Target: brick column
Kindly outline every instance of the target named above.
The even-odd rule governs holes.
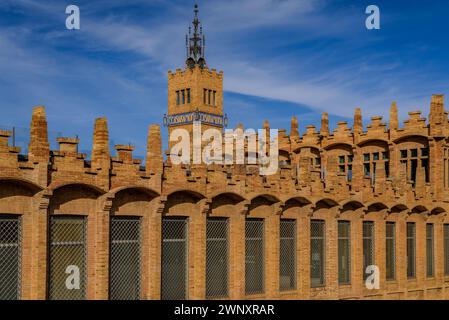
[[[298,217],[298,246],[299,250],[298,259],[298,266],[299,274],[298,289],[299,293],[298,298],[301,299],[310,299],[310,287],[311,289],[310,275],[310,220],[313,210],[311,206],[308,208],[304,208],[304,213]]]
[[[145,283],[144,287],[148,288],[143,293],[143,298],[146,299],[157,300],[161,299],[161,285],[162,241],[162,217],[167,199],[165,196],[161,196],[158,200],[154,200],[155,202],[149,215],[148,223],[144,227],[149,228],[148,239],[149,242],[147,256],[148,254],[148,260],[147,270],[148,278],[144,279]]]
[[[109,297],[109,235],[110,217],[113,199],[115,195],[107,194],[99,199],[99,206],[96,215],[96,249],[95,253],[96,257],[95,264],[95,294],[94,298],[98,300],[107,300]]]
[[[238,208],[237,213],[231,216],[229,223],[230,232],[229,257],[229,263],[230,267],[229,272],[229,291],[230,299],[243,299],[245,295],[245,218],[248,211],[249,203],[246,201],[241,203]]]
[[[273,204],[274,213],[266,218],[265,239],[266,239],[265,244],[265,281],[266,295],[267,299],[271,299],[279,297],[279,270],[280,230],[280,215],[283,205],[279,203]]]
[[[398,287],[401,288],[401,291],[406,291],[407,285],[407,238],[406,225],[408,216],[407,212],[403,211],[397,215],[399,215],[397,222],[396,249],[396,279],[398,283]]]
[[[32,216],[31,237],[31,242],[32,244],[30,254],[31,269],[30,272],[30,287],[28,292],[23,292],[23,298],[26,299],[46,300],[47,276],[47,256],[48,234],[48,210],[49,200],[51,196],[51,191],[45,190],[35,195],[35,200],[34,209],[31,215]],[[26,233],[26,230],[21,231]]]
[[[352,251],[353,255],[353,262],[351,267],[353,267],[351,271],[352,275],[351,279],[355,294],[360,297],[363,297],[365,286],[363,275],[364,275],[363,264],[363,241],[362,232],[363,234],[362,226],[363,222],[364,212],[360,212],[360,217],[354,220],[352,227],[354,231],[350,234],[353,236],[351,243],[354,247]]]
[[[193,287],[189,289],[190,292],[189,299],[205,299],[206,293],[206,228],[207,214],[210,208],[210,201],[207,199],[203,199],[200,204],[200,209],[198,213],[193,215],[191,219],[191,227],[193,230],[192,240],[194,248],[193,255],[189,256],[193,258],[193,265],[189,263],[193,268],[193,281],[192,283]]]
[[[331,299],[338,299],[338,240],[337,236],[338,232],[338,223],[336,218],[338,207],[328,208],[329,211],[328,216],[325,220],[326,221],[325,234],[325,255],[326,259],[325,264],[325,283],[328,293],[328,297]]]

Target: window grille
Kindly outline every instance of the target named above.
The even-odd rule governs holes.
[[[446,276],[449,275],[449,224],[444,224],[443,228],[444,230],[444,272]]]
[[[339,284],[350,284],[350,265],[351,261],[350,242],[350,221],[338,221],[338,264]]]
[[[324,286],[325,282],[325,221],[321,220],[311,220],[310,230],[311,238],[310,248],[311,256],[311,265],[310,263],[311,271],[311,286],[314,287]]]
[[[386,280],[395,280],[396,254],[395,248],[396,240],[396,235],[395,226],[396,226],[395,222],[387,222],[386,225]]]
[[[416,268],[416,228],[415,223],[412,222],[408,222],[407,225],[407,274],[408,278],[415,278],[416,274],[415,270]]]
[[[246,294],[255,294],[264,292],[264,223],[263,219],[246,219],[245,236],[245,290]]]
[[[188,287],[188,266],[187,262],[188,258],[188,218],[163,218],[162,223],[162,273],[161,294],[161,298],[165,300],[176,300],[187,299]]]
[[[137,217],[111,217],[110,240],[110,300],[136,300],[140,299],[141,281],[141,219]]]
[[[22,239],[21,228],[21,220],[19,216],[3,215],[0,218],[0,300],[15,300],[20,299],[21,295],[21,243]]]
[[[49,252],[50,256],[49,271],[49,298],[53,300],[77,300],[86,298],[86,257],[87,253],[86,238],[86,218],[78,216],[67,217],[59,216],[50,216],[50,248]],[[74,270],[79,270],[79,289],[77,286],[77,271]]]
[[[206,298],[223,298],[228,297],[228,219],[224,218],[207,218],[206,237]]]
[[[363,273],[365,281],[370,274],[366,272],[368,266],[375,264],[375,251],[374,244],[375,246],[374,227],[374,222],[370,221],[364,221],[363,224]]]
[[[280,222],[280,290],[292,290],[296,288],[296,221],[292,220],[282,219]]]
[[[432,223],[428,223],[427,225],[426,223],[426,255],[427,277],[433,277],[434,275],[434,226]]]

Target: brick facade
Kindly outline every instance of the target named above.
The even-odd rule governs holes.
[[[35,107],[32,114],[29,150],[27,155],[20,154],[19,148],[7,144],[12,132],[0,131],[0,214],[21,217],[22,227],[21,275],[20,296],[24,299],[47,299],[49,287],[49,217],[55,215],[81,215],[87,217],[87,299],[109,299],[109,279],[110,217],[115,216],[141,217],[142,226],[141,247],[141,298],[146,299],[161,299],[162,249],[162,217],[188,217],[188,231],[187,298],[192,299],[206,299],[206,222],[208,217],[227,217],[229,222],[228,265],[228,299],[449,299],[449,280],[443,235],[444,224],[449,224],[449,122],[442,95],[433,95],[428,121],[419,112],[409,112],[409,118],[400,126],[396,104],[392,103],[388,126],[380,117],[372,117],[371,123],[363,127],[361,109],[355,111],[353,129],[345,122],[340,122],[334,131],[330,133],[327,113],[323,114],[320,131],[311,125],[301,135],[296,117],[292,117],[290,135],[279,129],[279,154],[280,166],[276,174],[264,177],[260,175],[257,165],[174,165],[163,157],[160,126],[152,124],[148,131],[148,143],[145,164],[133,158],[133,146],[115,145],[116,156],[111,156],[106,118],[96,119],[90,161],[77,151],[78,138],[58,138],[59,150],[50,150],[45,109],[41,106]],[[198,110],[223,116],[223,73],[197,66],[169,73],[168,115]],[[264,293],[245,295],[245,218],[261,218],[264,222]],[[296,220],[295,290],[280,291],[280,219]],[[324,285],[316,288],[311,286],[311,241],[310,220],[325,220],[324,258]],[[374,260],[380,271],[380,289],[367,290],[363,279],[363,250],[362,227],[364,221],[374,221]],[[338,224],[340,220],[350,221],[350,282],[339,285],[338,268]],[[386,280],[386,222],[395,222],[395,276],[393,280]],[[407,246],[406,231],[408,222],[414,222],[416,227],[416,277],[407,278]],[[426,226],[433,223],[434,274],[428,278],[426,271]],[[190,89],[190,103],[179,106],[176,91]],[[216,104],[204,104],[204,89],[211,90]],[[267,120],[262,127],[270,128]]]

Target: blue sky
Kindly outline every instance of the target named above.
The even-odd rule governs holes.
[[[320,113],[325,110],[330,113],[331,128],[338,120],[347,119],[351,122],[354,108],[361,107],[366,124],[373,115],[382,115],[387,121],[389,106],[394,99],[398,102],[401,120],[405,120],[408,111],[421,110],[427,116],[431,93],[449,93],[449,2],[445,0],[419,1],[293,0],[199,0],[200,14],[207,40],[206,59],[209,67],[224,71],[225,109],[232,128],[241,121],[246,127],[261,128],[264,119],[269,119],[272,128],[289,128],[291,115],[297,115],[302,129],[309,124],[319,125]],[[186,30],[192,18],[193,0],[17,0],[0,0],[0,127],[19,126],[18,133],[26,139],[31,115],[32,105],[45,105],[53,144],[56,136],[79,136],[81,140],[80,150],[90,150],[94,118],[101,116],[108,117],[111,141],[116,144],[131,143],[136,145],[136,156],[144,155],[148,124],[161,122],[167,107],[167,71],[184,66],[185,55],[184,40]],[[381,30],[368,31],[365,27],[365,8],[372,3],[381,9]],[[65,25],[65,7],[71,4],[79,5],[81,13],[81,30],[66,30]]]

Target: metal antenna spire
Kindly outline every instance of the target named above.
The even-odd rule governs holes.
[[[195,3],[194,10],[194,18],[192,23],[193,27],[193,34],[191,26],[189,28],[189,32],[187,36],[187,56],[186,65],[191,68],[192,68],[198,65],[202,68],[206,66],[204,54],[205,37],[203,34],[203,29],[198,17],[199,7],[197,3]]]

